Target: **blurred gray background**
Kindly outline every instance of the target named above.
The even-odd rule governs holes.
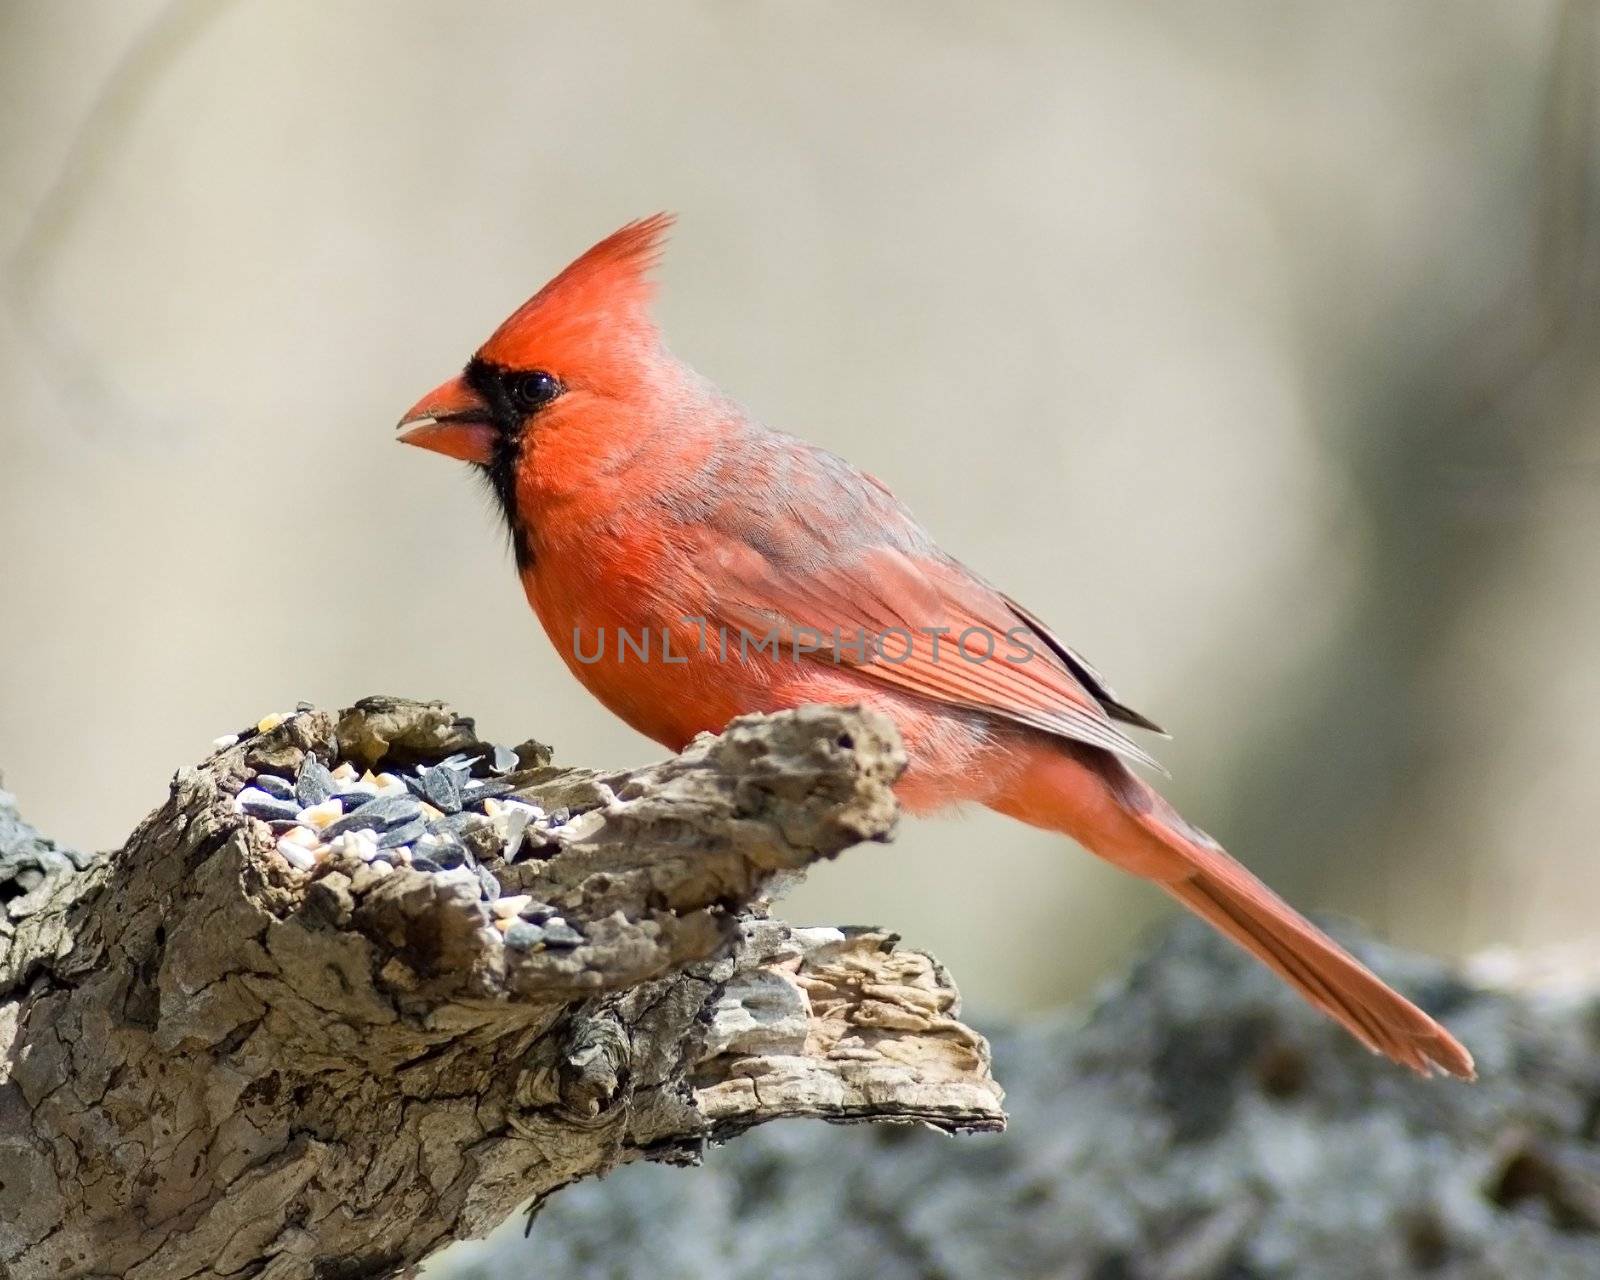
[[[1350,913],[1398,942],[1441,952],[1586,939],[1599,906],[1600,433],[1597,429],[1593,6],[1545,0],[898,3],[103,3],[8,0],[0,11],[0,766],[34,822],[72,843],[114,845],[214,737],[302,699],[337,705],[374,690],[448,699],[497,739],[546,738],[567,762],[623,766],[658,754],[595,705],[566,674],[524,603],[492,514],[464,469],[391,443],[392,423],[559,266],[624,220],[662,208],[679,212],[658,311],[674,348],[767,421],[832,447],[887,480],[955,553],[1026,601],[1175,735],[1160,747],[1176,802],[1303,907]],[[785,909],[799,920],[886,922],[951,965],[979,1017],[1060,1004],[1135,949],[1164,904],[1056,839],[979,813],[908,825],[893,847],[860,849],[818,872]]]

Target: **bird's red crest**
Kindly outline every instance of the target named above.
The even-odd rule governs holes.
[[[664,237],[675,220],[671,214],[660,213],[628,223],[581,254],[500,326],[477,353],[480,359],[508,368],[550,368],[561,374],[566,363],[591,368],[603,357],[605,348],[621,339],[655,333],[647,311],[654,290],[649,274],[661,255]]]

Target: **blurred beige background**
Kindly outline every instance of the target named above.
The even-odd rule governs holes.
[[[1400,942],[1441,951],[1584,938],[1599,907],[1600,431],[1596,431],[1593,9],[1552,0],[930,4],[103,3],[9,0],[0,11],[0,766],[34,822],[73,843],[115,844],[214,736],[305,698],[334,705],[374,690],[450,699],[495,739],[546,738],[568,762],[622,765],[655,755],[572,683],[526,609],[493,518],[465,471],[390,442],[396,417],[568,258],[628,218],[668,207],[682,218],[664,267],[660,315],[675,349],[771,423],[832,447],[889,481],[954,552],[1028,602],[1176,735],[1161,747],[1175,800],[1304,907],[1350,912]],[[893,847],[858,849],[816,874],[787,909],[799,919],[887,922],[949,963],[981,1013],[1057,1004],[1133,950],[1163,904],[1054,838],[977,814],[909,825]]]

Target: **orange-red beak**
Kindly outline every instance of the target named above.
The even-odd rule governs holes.
[[[424,397],[405,414],[398,425],[400,441],[468,462],[487,464],[492,460],[498,432],[493,422],[490,407],[460,376],[440,385]]]

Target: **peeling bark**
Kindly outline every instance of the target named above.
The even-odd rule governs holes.
[[[532,892],[577,927],[577,946],[513,948],[470,874],[399,868],[385,876],[349,854],[302,872],[283,860],[266,825],[237,813],[231,797],[260,771],[292,772],[304,757],[393,767],[481,749],[470,724],[440,705],[371,698],[340,714],[308,710],[177,773],[169,798],[116,853],[95,859],[55,848],[0,804],[0,1070],[0,1271],[6,1277],[374,1277],[402,1274],[440,1246],[493,1228],[520,1203],[637,1159],[693,1164],[706,1146],[778,1117],[918,1122],[948,1131],[996,1130],[1005,1122],[983,1039],[958,1022],[958,996],[939,966],[881,931],[792,928],[764,914],[775,881],[858,842],[891,836],[902,753],[890,725],[867,711],[825,708],[741,720],[659,765],[612,775],[550,767],[535,743],[521,749],[516,795],[574,817],[542,857],[492,868],[506,896]]]

